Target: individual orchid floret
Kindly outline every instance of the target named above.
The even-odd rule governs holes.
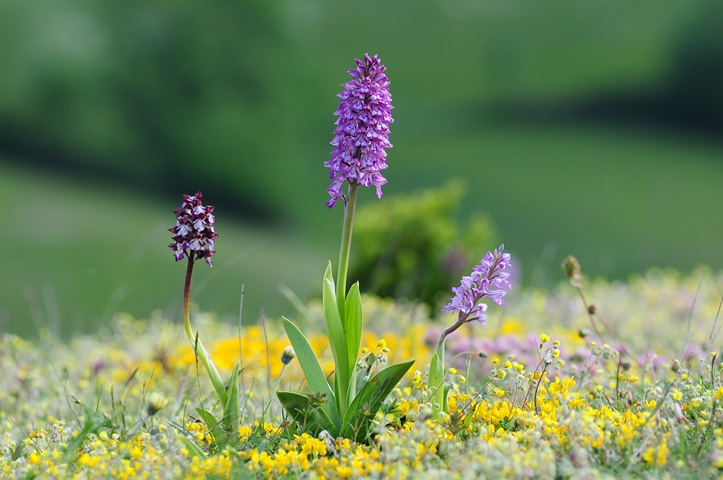
[[[335,115],[340,116],[335,123],[334,138],[331,143],[335,148],[331,151],[332,159],[323,164],[331,170],[329,178],[332,180],[327,191],[332,198],[326,203],[331,209],[339,197],[343,197],[342,188],[344,182],[366,186],[375,186],[378,198],[382,195],[381,186],[387,182],[380,172],[386,168],[386,148],[393,147],[389,140],[389,124],[393,122],[391,114],[391,95],[388,88],[389,82],[384,72],[386,68],[380,62],[377,56],[371,57],[366,53],[363,60],[356,60],[357,68],[348,71],[354,80],[342,85],[345,89],[338,96],[342,99]]]
[[[174,253],[176,262],[186,257],[192,262],[203,257],[208,264],[212,266],[211,258],[215,253],[215,239],[219,236],[215,233],[214,224],[216,219],[212,213],[214,206],[203,206],[201,201],[202,195],[200,191],[193,195],[183,195],[183,202],[180,208],[174,211],[177,218],[176,226],[168,230],[173,234],[173,243],[168,246]]]
[[[508,280],[510,273],[504,269],[512,267],[510,254],[503,253],[504,244],[493,252],[488,252],[481,261],[479,265],[475,266],[470,276],[462,277],[461,286],[452,289],[455,294],[450,303],[443,308],[442,312],[459,312],[459,324],[476,320],[485,327],[487,304],[480,301],[486,296],[499,305],[505,305],[503,298],[506,293],[505,286],[508,290],[511,286]]]

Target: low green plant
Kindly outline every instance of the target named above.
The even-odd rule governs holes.
[[[388,125],[393,121],[390,114],[391,102],[385,70],[376,57],[365,55],[364,60],[357,60],[357,69],[348,71],[354,80],[344,85],[345,91],[340,94],[342,101],[336,114],[340,115],[332,144],[336,146],[326,166],[330,167],[332,180],[328,190],[331,197],[327,205],[330,209],[338,199],[342,199],[345,209],[339,262],[336,283],[330,261],[323,276],[322,298],[326,327],[335,365],[332,385],[328,380],[308,340],[294,323],[284,317],[283,325],[292,344],[312,393],[307,395],[291,392],[278,392],[277,396],[288,413],[306,431],[318,433],[324,430],[334,437],[340,436],[363,442],[368,440],[372,421],[385,400],[414,362],[410,360],[381,369],[383,353],[375,358],[367,357],[357,362],[361,344],[363,325],[363,311],[358,281],[347,292],[346,285],[358,186],[376,186],[377,195],[381,197],[381,187],[386,181],[379,171],[385,168],[386,148],[391,147],[388,138]],[[345,182],[349,184],[348,192],[345,196],[341,190]]]

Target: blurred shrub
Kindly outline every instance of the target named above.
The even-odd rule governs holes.
[[[462,275],[490,249],[496,246],[498,236],[491,220],[486,214],[480,213],[468,220],[463,230],[453,216],[466,190],[464,182],[452,179],[445,187],[426,190],[413,195],[399,195],[366,205],[358,210],[354,228],[354,254],[350,268],[350,280],[359,280],[361,288],[367,292],[384,297],[419,299],[434,308],[452,296],[451,288],[458,285]]]

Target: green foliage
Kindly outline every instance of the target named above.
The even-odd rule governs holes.
[[[333,391],[309,342],[294,323],[283,317],[283,326],[294,349],[312,393],[305,395],[292,392],[277,392],[277,397],[284,408],[303,430],[316,435],[324,429],[333,436],[340,436],[364,443],[369,439],[370,425],[385,400],[413,364],[414,359],[390,366],[382,366],[386,361],[383,350],[380,356],[370,353],[358,362],[356,361],[362,339],[362,306],[358,283],[353,284],[346,298],[343,318],[340,317],[330,262],[323,279],[323,305],[327,331],[335,363]]]
[[[339,436],[339,424],[332,422],[326,412],[322,407],[330,404],[324,397],[326,395],[314,394],[305,395],[292,392],[278,392],[277,396],[282,405],[294,420],[298,422],[302,430],[317,435],[321,430],[325,430],[335,437]]]
[[[334,383],[335,398],[339,407],[339,414],[343,418],[347,404],[347,390],[353,366],[349,364],[349,356],[347,352],[347,347],[346,332],[340,314],[335,292],[336,290],[332,273],[331,262],[329,263],[324,276],[322,302],[324,307],[327,330],[335,364]],[[356,360],[356,354],[353,354],[354,360]]]
[[[369,433],[369,426],[385,400],[411,367],[416,360],[412,359],[401,363],[389,366],[364,383],[359,393],[351,403],[345,416],[342,435],[355,441],[366,441]]]
[[[479,212],[462,227],[453,218],[466,189],[464,182],[460,180],[452,180],[443,187],[425,190],[413,195],[400,195],[387,199],[382,203],[370,203],[358,210],[355,224],[356,252],[350,265],[350,277],[359,280],[367,292],[386,297],[421,299],[433,308],[450,296],[450,287],[457,284],[461,275],[483,256],[485,252],[497,244],[497,233],[490,218]]]
[[[85,421],[82,428],[68,444],[64,451],[65,458],[73,463],[77,460],[78,452],[90,434],[98,434],[102,429],[109,430],[113,427],[113,419],[107,415],[102,415],[85,405],[82,405],[85,415]]]
[[[361,361],[362,368],[354,362],[352,371],[347,376],[349,385],[340,379],[340,375],[335,371],[335,394],[331,393],[329,385],[322,371],[317,358],[307,340],[294,324],[287,319],[283,319],[285,328],[301,365],[312,393],[305,395],[293,392],[278,392],[277,397],[282,405],[292,418],[301,426],[302,430],[315,434],[325,430],[335,437],[340,435],[358,442],[367,442],[370,433],[369,428],[376,414],[393,389],[412,366],[414,359],[385,367],[380,367],[376,355],[371,354]],[[375,367],[382,369],[372,376]],[[346,396],[339,396],[338,392],[345,392]],[[346,338],[341,338],[341,342],[346,342]],[[341,365],[336,364],[337,371]]]
[[[331,399],[331,403],[326,403],[322,406],[322,410],[332,419],[334,424],[338,426],[341,424],[341,419],[336,409],[333,408],[334,400],[334,396],[316,356],[308,341],[298,328],[289,320],[283,317],[283,325],[288,337],[291,342],[303,371],[307,382],[312,391],[316,394],[322,394],[326,396],[327,402]],[[298,404],[298,399],[291,399],[284,405],[284,398],[291,398],[284,394],[287,392],[279,392],[278,395],[284,406],[291,405],[290,401]]]
[[[228,442],[233,445],[237,442],[240,419],[239,376],[239,370],[240,364],[236,362],[231,374],[227,392],[227,401],[223,409],[223,416],[221,424],[228,438]]]
[[[209,432],[213,435],[214,440],[213,451],[221,451],[229,445],[234,446],[238,441],[238,433],[240,418],[240,407],[238,379],[239,373],[239,363],[237,363],[232,370],[228,387],[224,391],[225,402],[221,419],[218,421],[212,412],[201,407],[197,407],[196,411],[206,426]],[[219,401],[224,401],[220,397]]]

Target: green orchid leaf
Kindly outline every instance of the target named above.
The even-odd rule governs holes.
[[[195,353],[203,364],[212,383],[214,390],[221,405],[225,405],[228,401],[226,389],[218,371],[210,355],[205,348],[198,335],[196,332],[194,347]]]
[[[224,429],[228,436],[228,440],[231,444],[235,444],[238,438],[240,408],[239,399],[239,383],[238,379],[240,363],[236,363],[232,371],[228,388],[228,398],[223,410],[223,417],[221,422]]]
[[[320,431],[326,430],[334,437],[339,436],[339,430],[336,425],[332,422],[323,408],[310,409],[311,401],[309,396],[291,392],[277,392],[277,396],[280,402],[285,409],[295,421],[302,425],[304,431],[309,432],[316,436]]]
[[[344,426],[341,433],[346,438],[351,438],[357,441],[365,441],[368,434],[368,427],[385,400],[414,363],[415,359],[390,366],[378,373],[367,382],[352,402],[344,418]]]
[[[433,396],[433,400],[432,419],[439,419],[443,407],[444,399],[444,390],[443,386],[444,376],[443,358],[442,360],[436,351],[435,351],[432,356],[430,363],[428,379],[428,390]]]
[[[339,410],[340,416],[344,415],[347,405],[346,397],[349,383],[350,370],[347,350],[347,340],[346,336],[340,315],[336,296],[334,280],[332,274],[331,261],[329,263],[324,276],[322,298],[325,315],[327,330],[331,346],[335,364],[335,377],[336,403]]]
[[[219,423],[211,412],[200,407],[196,407],[196,411],[205,423],[207,428],[213,436],[217,447],[220,449],[227,444],[228,436]]]
[[[194,442],[189,438],[184,435],[179,435],[177,437],[188,451],[190,456],[194,457],[205,458],[203,450]]]
[[[307,339],[293,323],[284,317],[282,317],[282,323],[295,352],[310,389],[315,393],[324,392],[327,396],[327,402],[322,408],[326,414],[333,422],[337,426],[341,426],[341,418],[337,410],[334,406],[335,402],[335,397],[317,358]]]
[[[346,336],[349,373],[350,377],[355,368],[361,344],[363,327],[363,312],[358,281],[350,289],[346,299],[345,314],[343,321],[343,325]]]

